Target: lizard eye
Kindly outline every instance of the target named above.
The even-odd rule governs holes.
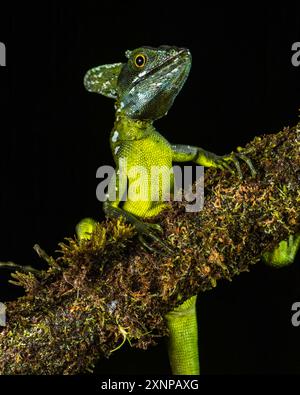
[[[143,54],[137,54],[134,59],[134,64],[139,68],[140,68],[144,67],[147,61],[147,59],[145,55]]]

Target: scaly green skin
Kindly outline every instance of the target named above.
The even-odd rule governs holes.
[[[142,201],[138,201],[127,199],[121,208],[120,202],[125,190],[125,186],[119,183],[120,174],[119,159],[126,160],[125,176],[127,177],[129,188],[135,181],[137,174],[132,171],[137,166],[142,166],[146,169],[147,177],[146,191],[151,197],[151,181],[150,173],[153,166],[164,166],[170,170],[173,162],[185,162],[192,161],[199,165],[216,167],[232,171],[228,162],[233,162],[240,178],[242,175],[238,159],[244,160],[248,165],[253,176],[255,171],[249,159],[241,154],[234,153],[220,157],[201,148],[187,145],[172,145],[153,127],[153,121],[166,115],[185,82],[189,73],[191,65],[191,56],[188,49],[163,46],[158,48],[142,47],[125,53],[128,59],[127,63],[118,63],[96,67],[88,71],[85,77],[84,84],[88,91],[95,92],[116,100],[116,117],[110,138],[112,152],[116,163],[116,172],[115,177],[109,185],[107,198],[103,206],[107,217],[116,217],[123,216],[126,220],[134,225],[139,234],[139,238],[146,248],[153,249],[146,241],[144,237],[154,241],[167,251],[171,249],[160,238],[158,233],[160,229],[159,225],[142,222],[146,218],[150,218],[160,213],[165,207],[163,200],[165,193],[169,192],[169,185],[154,186],[159,192],[159,201],[153,201],[149,198]],[[169,353],[173,373],[180,374],[199,374],[199,364],[197,338],[197,321],[195,305],[196,295],[165,316],[170,330]],[[77,225],[77,232],[80,239],[88,238],[94,227],[95,222],[91,219],[84,219]],[[174,183],[170,174],[170,186]],[[111,199],[116,190],[116,199]]]
[[[268,264],[272,266],[280,268],[287,265],[292,264],[294,260],[297,253],[300,247],[300,234],[295,235],[290,235],[288,239],[280,242],[278,246],[273,251],[264,253],[263,256],[263,260]]]
[[[173,374],[184,375],[196,375],[200,374],[200,370],[198,352],[198,332],[196,308],[196,302],[197,296],[194,296],[187,300],[182,304],[166,315],[166,318],[169,330],[168,349],[170,363]]]

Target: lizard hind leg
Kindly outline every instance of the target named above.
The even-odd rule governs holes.
[[[288,236],[288,239],[281,241],[277,247],[273,251],[269,252],[265,252],[263,255],[263,261],[267,264],[278,268],[286,266],[292,264],[295,259],[298,250],[300,246],[300,233]]]
[[[76,229],[76,233],[79,240],[80,241],[85,240],[89,240],[91,235],[95,228],[97,222],[91,218],[84,218],[77,224]]]

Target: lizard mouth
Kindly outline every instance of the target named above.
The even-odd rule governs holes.
[[[175,64],[180,61],[183,61],[183,65],[185,63],[189,63],[190,65],[191,59],[191,55],[188,49],[184,48],[180,49],[179,50],[176,54],[172,56],[160,65],[157,66],[157,69],[162,68],[164,68],[170,65]]]
[[[189,69],[191,65],[191,56],[190,52],[186,49],[181,49],[178,53],[167,60],[161,65],[161,68],[166,74],[167,75],[169,71],[170,73],[174,72],[174,70],[178,69],[184,71],[188,68]]]
[[[141,72],[137,81],[133,85],[133,86],[137,85],[146,79],[148,79],[155,75],[155,79],[161,78],[166,81],[169,77],[173,76],[174,80],[180,79],[184,74],[187,77],[188,72],[191,66],[191,55],[188,49],[184,48],[180,48],[177,53],[170,57],[162,63],[145,73]]]

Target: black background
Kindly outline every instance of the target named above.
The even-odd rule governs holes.
[[[7,46],[7,67],[0,68],[1,193],[0,210],[0,260],[42,266],[31,247],[37,242],[50,254],[65,236],[73,236],[76,223],[85,216],[103,219],[101,205],[96,199],[96,169],[102,165],[113,165],[109,144],[109,135],[114,119],[113,101],[85,91],[82,82],[85,72],[95,65],[125,61],[124,51],[143,45],[156,46],[166,44],[189,47],[193,56],[193,66],[188,81],[166,117],[156,123],[157,128],[172,142],[197,145],[219,154],[227,153],[259,134],[278,131],[284,126],[295,124],[298,120],[300,85],[300,69],[291,64],[291,45],[300,39],[300,7],[250,7],[243,5],[233,8],[202,7],[190,2],[162,2],[114,2],[88,1],[77,3],[45,2],[5,8],[0,5],[0,40]],[[198,296],[200,358],[202,373],[300,373],[300,329],[291,326],[291,304],[300,300],[300,254],[293,265],[283,270],[276,270],[259,264],[230,282],[220,282],[215,290]],[[164,338],[157,346],[147,351],[135,350],[126,345],[108,360],[100,361],[96,373],[148,374],[170,372]],[[21,290],[6,284],[10,274],[0,272],[0,301],[10,300],[22,294]]]

